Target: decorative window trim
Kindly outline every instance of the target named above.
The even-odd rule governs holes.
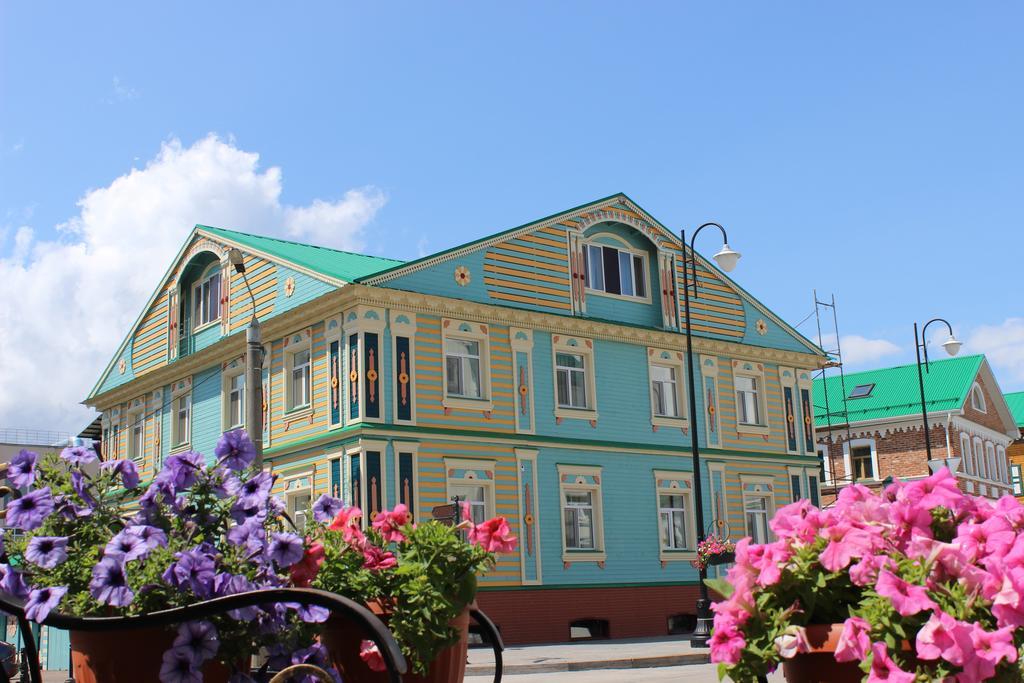
[[[1019,464],[1011,464],[1011,485],[1013,496],[1024,496],[1024,474],[1022,474],[1022,466]]]
[[[450,501],[454,495],[452,491],[452,486],[479,486],[485,489],[485,519],[495,518],[497,509],[495,480],[497,475],[496,470],[497,461],[492,459],[481,459],[449,458],[444,458],[446,501]],[[457,477],[452,474],[460,470],[464,472],[463,476]]]
[[[648,367],[648,382],[650,406],[650,416],[651,424],[655,426],[664,426],[680,428],[689,428],[689,413],[687,385],[689,379],[684,365],[682,352],[648,347],[647,351]],[[676,399],[679,415],[674,417],[655,414],[654,386],[652,372],[653,366],[669,367],[675,370],[676,382]]]
[[[313,383],[314,358],[312,351],[312,329],[308,327],[303,330],[284,336],[283,348],[284,402],[283,408],[285,416],[290,419],[312,414],[314,410]],[[304,351],[309,353],[308,385],[307,390],[307,403],[295,406],[290,406],[293,389],[293,380],[292,375],[295,355]]]
[[[188,377],[171,384],[170,417],[171,421],[170,428],[170,444],[169,453],[171,454],[185,451],[189,449],[191,440],[194,414],[194,407],[191,402],[192,396],[192,378]],[[183,441],[179,441],[177,430],[178,421],[177,419],[178,401],[185,397],[189,397],[188,422],[187,428],[188,433]]]
[[[367,439],[361,438],[346,446],[341,461],[341,475],[342,493],[340,497],[351,505],[359,507],[363,512],[361,522],[362,528],[367,528],[372,522],[372,502],[369,497],[369,488],[367,478],[367,452],[379,452],[381,473],[380,489],[382,500],[378,501],[381,510],[385,509],[388,470],[387,461],[388,444],[387,440]],[[362,484],[357,501],[349,501],[352,483],[350,479],[351,465],[351,458],[354,454],[359,456],[360,477]]]
[[[292,500],[299,495],[308,493],[309,497],[309,506],[306,521],[307,526],[312,522],[312,507],[314,500],[315,478],[315,468],[311,468],[281,477],[280,482],[285,504],[285,509],[293,521],[297,521],[293,513],[292,504]],[[292,483],[306,478],[308,483],[304,486],[291,487]]]
[[[540,449],[535,448],[513,447],[516,460],[517,496],[519,500],[521,534],[520,535],[520,577],[523,585],[541,585],[543,581],[543,570],[542,549],[540,541],[541,533],[541,507],[538,492],[538,482],[537,461]],[[527,579],[527,562],[534,562],[536,576],[532,579]],[[530,466],[528,475],[525,465],[528,461]]]
[[[692,561],[697,558],[696,547],[696,525],[695,504],[693,492],[693,477],[691,472],[660,470],[654,470],[657,534],[659,551],[659,558],[662,562],[675,561]],[[692,548],[679,549],[665,548],[661,542],[661,504],[660,499],[661,495],[682,495],[685,499],[686,529],[688,537],[688,541]],[[677,486],[681,480],[689,488],[685,490]]]
[[[1010,464],[1007,455],[1006,449],[1000,445],[995,445],[996,457],[996,461],[1000,474],[1000,481],[1007,484],[1011,483],[1010,468]]]
[[[593,421],[598,420],[596,386],[596,366],[593,340],[579,337],[569,337],[562,335],[552,335],[552,349],[551,358],[553,402],[553,411],[556,418],[561,419],[579,419]],[[560,406],[558,402],[558,379],[557,356],[558,352],[580,355],[584,357],[586,387],[588,408],[572,408]]]
[[[407,453],[411,455],[412,461],[412,483],[413,499],[416,503],[420,503],[417,494],[419,490],[419,458],[418,454],[420,443],[416,441],[391,441],[393,453],[393,492],[395,505],[402,501],[400,474],[400,454]],[[417,514],[417,510],[409,510],[415,520]]]
[[[416,314],[408,311],[390,310],[390,323],[392,358],[393,368],[392,376],[397,378],[402,371],[396,340],[399,336],[407,338],[409,347],[405,373],[408,379],[406,386],[411,403],[410,419],[398,419],[400,397],[400,390],[396,387],[392,392],[392,413],[393,421],[397,423],[413,425],[417,424],[417,412],[418,404],[415,393],[415,384],[416,374],[413,361],[416,357],[416,333],[417,329]],[[399,318],[404,318],[410,322],[399,322]]]
[[[971,476],[975,476],[977,470],[974,457],[971,436],[965,432],[960,432],[960,442],[962,465],[962,471]]]
[[[796,466],[788,466],[787,471],[791,495],[791,500],[793,499],[792,480],[794,476],[798,477],[800,488],[798,492],[799,496],[794,502],[805,499],[810,501],[815,507],[820,507],[821,497],[821,474],[819,468]],[[812,476],[815,480],[815,495],[811,496],[811,488],[810,479]]]
[[[604,563],[607,558],[605,548],[601,476],[602,468],[593,466],[560,465],[557,468],[559,479],[559,501],[562,553],[563,563],[592,562]],[[595,549],[591,550],[576,550],[567,548],[564,529],[566,500],[565,493],[574,491],[586,491],[592,493],[593,515],[594,528],[593,532]],[[595,483],[581,483],[580,478],[592,477]]]
[[[829,455],[829,448],[828,444],[821,444],[817,444],[816,452],[820,459],[822,466],[822,472],[823,480],[820,484],[831,486],[835,485],[835,480],[831,465],[831,459]]]
[[[328,429],[336,429],[342,427],[345,423],[345,418],[347,414],[346,391],[347,386],[345,368],[345,341],[341,316],[335,316],[323,320],[325,357],[327,368],[326,374],[328,383],[327,408],[328,420]],[[332,344],[337,344],[337,367],[332,367],[331,348]],[[333,418],[337,411],[337,421]]]
[[[445,318],[442,321],[441,347],[443,395],[442,402],[443,407],[487,412],[493,411],[493,403],[491,389],[491,348],[488,324]],[[479,342],[480,374],[480,383],[481,397],[477,399],[459,396],[450,396],[448,392],[446,346],[449,339]]]
[[[535,387],[533,365],[533,349],[534,343],[532,330],[523,328],[511,327],[509,331],[510,346],[512,350],[513,368],[514,375],[513,380],[516,390],[514,398],[514,409],[516,429],[517,433],[536,433],[536,422],[534,402]],[[518,369],[518,354],[525,354],[525,365]]]
[[[988,469],[988,480],[996,482],[1002,481],[997,460],[995,447],[992,442],[985,442],[985,456]]]
[[[218,259],[209,264],[191,284],[189,302],[193,315],[195,311],[195,293],[197,289],[201,290],[203,284],[218,274],[221,278],[219,285],[220,289],[218,293],[218,316],[198,325],[195,320],[191,318],[191,326],[190,333],[195,334],[220,323],[224,315],[224,306],[222,302],[225,284],[223,276],[222,265]]]
[[[126,413],[127,417],[126,429],[127,435],[127,457],[137,463],[144,461],[146,454],[147,419],[146,414],[146,396],[144,395],[129,401]],[[142,433],[142,440],[141,447],[136,453],[134,435],[135,427],[141,427]]]
[[[752,536],[751,530],[747,528],[747,513],[746,506],[748,498],[757,497],[766,497],[768,501],[766,513],[768,522],[774,517],[777,506],[775,491],[775,479],[769,476],[742,474],[741,472],[740,478],[744,536]],[[748,492],[746,489],[748,485],[767,485],[769,489],[767,492]],[[767,530],[768,538],[764,542],[769,542],[774,538],[774,534],[768,525]]]
[[[988,479],[990,476],[987,466],[987,462],[985,458],[984,441],[978,436],[974,436],[972,440],[972,448],[974,455],[977,468],[974,475],[980,479]]]
[[[650,280],[650,254],[645,250],[637,248],[621,237],[610,232],[597,232],[586,237],[581,244],[582,253],[585,254],[588,267],[584,272],[585,294],[648,304],[652,303],[652,296]],[[641,258],[643,271],[642,280],[644,284],[645,296],[641,297],[634,295],[612,293],[591,287],[589,283],[589,246],[614,248],[620,252],[625,252]],[[618,243],[618,245],[609,245],[596,240],[600,237],[606,237]],[[633,267],[631,263],[631,272]]]
[[[245,376],[245,367],[243,357],[223,363],[221,377],[221,404],[221,432],[240,427],[245,428],[246,413],[245,396],[249,387],[243,387],[242,402],[242,420],[240,425],[232,425],[230,417],[230,396],[232,380],[239,375]]]
[[[764,367],[762,363],[752,361],[732,360],[732,370],[733,400],[735,411],[735,428],[737,433],[766,436],[771,433],[767,411],[767,390]],[[759,382],[758,397],[758,408],[760,415],[761,423],[757,424],[742,423],[739,421],[740,409],[738,403],[736,380],[737,376],[753,378]]]
[[[971,388],[970,395],[971,408],[982,413],[987,413],[987,405],[985,400],[984,393],[979,384],[980,383],[974,382]]]
[[[851,451],[853,447],[869,446],[871,450],[871,459],[873,471],[873,476],[869,481],[881,481],[880,477],[877,444],[875,438],[858,438],[843,442],[843,454],[845,471],[848,481],[853,482],[852,458]],[[857,479],[858,483],[862,479]]]

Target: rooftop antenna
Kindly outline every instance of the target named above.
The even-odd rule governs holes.
[[[846,480],[856,484],[856,475],[851,457],[851,471],[838,478],[832,446],[834,442],[833,433],[833,424],[845,425],[847,444],[851,438],[847,405],[847,395],[844,368],[838,325],[836,300],[833,293],[830,297],[830,301],[821,301],[815,288],[813,294],[819,346],[829,357],[817,376],[822,380],[827,434],[826,441],[827,452],[825,456],[829,459],[829,467],[831,478],[831,484],[834,490],[841,480]],[[830,405],[827,377],[829,368],[838,370],[841,393],[841,405],[833,412]],[[830,310],[833,324],[833,338],[836,346],[832,349],[826,348],[822,328],[823,308],[826,326],[828,314]]]

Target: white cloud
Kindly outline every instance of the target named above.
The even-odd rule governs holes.
[[[901,348],[895,344],[885,339],[872,339],[857,335],[844,335],[840,337],[840,342],[844,365],[848,369],[859,369],[868,368],[879,365],[882,359],[899,353]],[[835,349],[835,335],[825,335],[823,342],[824,348],[830,351]]]
[[[194,224],[199,223],[291,238],[302,238],[326,246],[357,250],[364,244],[363,231],[386,200],[380,192],[371,188],[349,190],[336,202],[317,200],[303,208],[281,204],[281,169],[274,167],[259,169],[259,157],[211,134],[186,148],[177,139],[164,143],[156,157],[141,169],[135,169],[99,189],[89,190],[78,202],[79,214],[59,225],[56,239],[36,240],[27,225],[13,233],[14,249],[0,260],[0,360],[0,426],[74,431],[84,426],[92,412],[79,405],[115,351]]]
[[[1004,390],[1013,390],[1014,386],[1024,385],[1024,318],[1011,317],[996,325],[984,325],[973,329],[966,339],[964,346],[965,350],[971,353],[984,353],[993,367],[996,376]]]

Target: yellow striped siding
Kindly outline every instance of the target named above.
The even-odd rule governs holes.
[[[486,263],[484,267],[485,272],[508,275],[521,276],[522,271],[491,263]],[[558,276],[548,275],[534,271],[530,276],[534,279],[555,284],[563,284],[567,281],[565,275]]]
[[[553,273],[559,273],[567,278],[569,272],[568,265],[562,265],[538,261],[506,254],[496,253],[490,253],[487,258],[491,262],[513,264],[526,266]]]
[[[734,338],[741,338],[745,335],[746,323],[741,296],[733,287],[724,281],[714,272],[698,264],[697,271],[698,284],[700,291],[698,297],[691,298],[690,303],[694,331]],[[682,266],[681,259],[677,259],[677,287],[681,290],[685,282],[685,274]]]
[[[134,374],[139,375],[166,365],[169,322],[168,318],[169,290],[165,288],[158,297],[139,325],[133,337],[131,352],[131,363]]]
[[[787,467],[781,464],[771,463],[761,463],[754,461],[746,461],[739,465],[725,468],[724,482],[726,517],[733,538],[739,538],[746,535],[745,518],[743,509],[741,475],[747,475],[772,477],[774,485],[774,501],[776,510],[792,501]]]
[[[571,309],[567,247],[564,230],[546,228],[502,242],[488,249],[485,256],[485,284],[490,298],[504,302],[514,302],[554,311],[566,311]]]
[[[563,236],[563,240],[554,239],[534,233],[520,237],[519,239],[526,242],[530,242],[562,249],[566,248],[566,244]]]
[[[276,290],[278,282],[276,265],[258,257],[249,256],[246,260],[246,271],[259,314],[265,316],[273,313]],[[232,332],[247,325],[252,313],[252,304],[247,293],[245,283],[241,275],[231,272],[230,295],[231,302],[230,311],[231,321],[229,327]]]
[[[765,396],[766,418],[770,431],[767,439],[761,435],[742,434],[736,431],[737,412],[735,403],[734,380],[730,359],[719,358],[720,374],[718,379],[719,399],[719,417],[723,445],[727,448],[749,449],[786,453],[784,411],[781,386],[779,382],[777,366],[764,364],[764,383],[763,388]]]
[[[270,403],[271,439],[273,447],[284,446],[324,431],[327,427],[329,418],[329,361],[323,323],[318,323],[312,326],[312,349],[311,358],[312,368],[311,395],[312,413],[293,418],[286,415],[286,404],[284,391],[286,367],[283,341],[275,342],[273,348],[274,358],[271,370],[271,399]]]

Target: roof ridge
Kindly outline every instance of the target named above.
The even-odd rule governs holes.
[[[897,365],[868,369],[844,373],[844,378],[848,380],[851,377],[858,375],[917,367],[917,362],[910,362]],[[960,362],[972,359],[985,358],[983,353],[960,356],[933,360],[929,359],[929,365],[942,364],[950,362]],[[838,374],[833,377],[838,378]],[[834,379],[829,377],[828,380]],[[822,381],[819,377],[818,381]]]
[[[354,256],[364,257],[390,261],[400,264],[406,262],[391,257],[381,256],[345,250],[314,244],[285,239],[273,236],[245,232],[237,230],[201,224],[196,224],[196,229],[202,229],[219,231],[247,237],[251,237],[311,248],[320,249],[327,251]]]

